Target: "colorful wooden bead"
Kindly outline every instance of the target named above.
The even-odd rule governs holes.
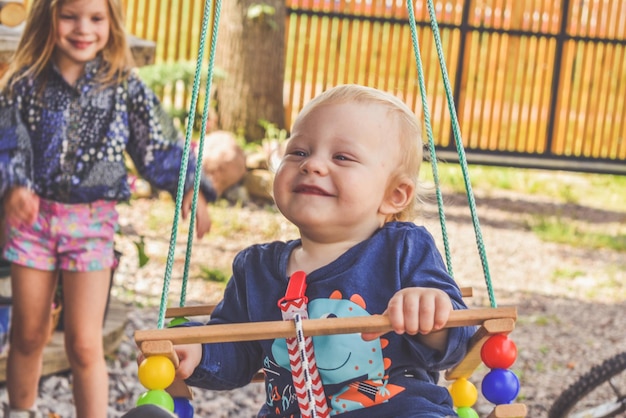
[[[168,393],[163,390],[149,390],[141,395],[138,399],[136,405],[139,406],[147,404],[157,405],[171,412],[175,411],[174,410],[174,402],[172,398]]]
[[[174,400],[174,413],[180,418],[194,418],[194,409],[189,399],[180,397],[176,397]]]
[[[478,397],[478,392],[474,384],[470,382],[464,378],[459,378],[450,385],[449,390],[455,407],[459,408],[462,407],[469,407],[473,406],[476,402]]]
[[[186,323],[191,321],[188,318],[184,317],[175,317],[169,322],[167,326],[168,328],[177,326]]]
[[[138,376],[139,380],[143,386],[150,390],[162,390],[171,385],[175,377],[175,367],[169,358],[159,355],[146,357],[140,364],[138,370]]]
[[[516,375],[509,370],[501,369],[493,369],[484,376],[482,383],[482,393],[487,400],[497,405],[511,403],[518,395],[520,388],[520,384]]]
[[[479,418],[479,416],[475,410],[469,407],[459,407],[456,412],[459,418]]]
[[[486,366],[492,369],[498,368],[501,369],[506,369],[512,366],[517,357],[517,348],[514,342],[505,335],[501,334],[497,334],[490,337],[483,345],[481,349],[481,359]]]

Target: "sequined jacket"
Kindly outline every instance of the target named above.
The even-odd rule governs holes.
[[[98,200],[127,201],[131,194],[124,151],[130,156],[139,174],[157,188],[175,195],[178,187],[183,150],[182,137],[154,94],[134,73],[127,80],[115,85],[103,86],[97,81],[97,75],[105,65],[103,59],[97,58],[87,64],[84,75],[71,87],[53,66],[47,73],[45,82],[41,79],[22,78],[11,89],[0,94],[0,198],[12,187],[23,186],[31,188],[42,198],[64,203],[86,203]],[[195,156],[190,152],[185,179],[185,192],[192,188],[196,164]],[[202,177],[201,190],[208,202],[215,200],[216,194],[209,180]]]

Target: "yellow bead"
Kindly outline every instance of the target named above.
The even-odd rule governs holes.
[[[449,389],[450,393],[455,407],[460,408],[465,407],[469,407],[473,406],[476,402],[478,397],[478,392],[475,386],[465,378],[460,378],[453,382]]]
[[[139,380],[143,386],[150,390],[162,390],[170,386],[174,380],[175,376],[175,368],[172,362],[165,356],[156,355],[154,356],[150,356],[144,359],[139,366],[138,371],[138,376]]]

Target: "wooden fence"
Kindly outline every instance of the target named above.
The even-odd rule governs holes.
[[[626,174],[626,2],[619,0],[449,0],[433,2],[443,43],[443,49],[468,159],[476,163]],[[343,83],[361,83],[393,92],[417,112],[421,112],[417,74],[405,0],[287,0],[285,98],[287,124],[309,99],[326,88]],[[200,0],[126,0],[128,26],[131,33],[157,42],[157,62],[196,59],[203,4]],[[454,161],[456,154],[442,80],[428,15],[427,4],[425,0],[414,5],[421,56],[424,63],[426,92],[439,156]]]
[[[459,0],[434,2],[464,141],[470,162],[626,173],[626,108],[624,99],[626,92],[626,6],[623,1],[601,0],[539,0],[527,1],[505,0]],[[404,1],[290,0],[287,45],[287,104],[294,113],[312,96],[325,88],[339,83],[354,82],[363,83],[394,92],[418,111],[420,107],[416,68]],[[439,155],[454,160],[456,152],[450,132],[450,121],[425,1],[416,3],[415,12],[421,56],[425,66],[426,89]]]

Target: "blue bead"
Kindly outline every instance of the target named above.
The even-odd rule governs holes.
[[[189,399],[181,397],[175,397],[174,400],[174,413],[180,418],[193,418],[194,414],[194,410],[193,406],[189,400]]]
[[[504,404],[508,404],[515,400],[519,393],[520,385],[518,378],[514,373],[506,369],[496,369],[491,370],[484,378],[482,382],[482,393],[486,399],[496,405]]]

